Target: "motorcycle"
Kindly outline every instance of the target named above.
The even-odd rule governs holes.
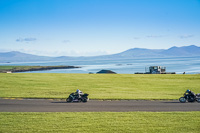
[[[90,95],[86,93],[81,95],[80,96],[80,97],[76,94],[75,93],[71,93],[67,99],[66,98],[66,102],[85,102],[89,101],[88,95]]]
[[[181,103],[185,103],[187,101],[189,102],[193,102],[198,101],[196,102],[200,103],[200,93],[196,94],[197,95],[192,96],[187,93],[184,93],[184,96],[179,98],[179,100]]]

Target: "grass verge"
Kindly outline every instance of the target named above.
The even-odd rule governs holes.
[[[65,98],[72,92],[76,91],[77,88],[84,92],[90,94],[88,98],[95,99],[145,99],[149,100],[154,99],[177,99],[182,96],[186,89],[190,89],[196,93],[200,93],[199,91],[200,87],[200,74],[186,75],[157,75],[121,74],[63,74],[41,73],[13,73],[9,74],[5,73],[0,73],[0,97],[5,98],[5,97],[10,98]]]
[[[88,112],[84,113],[80,112],[72,113],[74,112],[68,113],[6,113],[2,112],[4,113],[0,113],[0,132],[4,133],[9,132],[7,133],[13,132],[11,133],[18,132],[29,132],[27,133],[38,132],[44,133],[46,132],[50,133],[57,132],[66,132],[70,133],[77,132],[87,133],[91,132],[104,132],[109,133],[113,132],[130,133],[134,132],[141,133],[139,132],[156,133],[154,132],[165,133],[167,132],[172,133],[186,132],[195,133],[199,133],[200,127],[200,112]]]

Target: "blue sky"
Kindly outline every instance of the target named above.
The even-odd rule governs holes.
[[[54,56],[58,56],[62,55],[69,56],[87,56],[118,53],[131,48],[167,49],[173,46],[184,46],[193,45],[200,46],[200,0],[0,0],[0,52],[11,51],[19,51],[32,54]]]

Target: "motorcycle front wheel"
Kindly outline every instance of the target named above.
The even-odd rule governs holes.
[[[200,102],[200,98],[197,98],[196,100],[199,104]]]
[[[186,98],[182,97],[180,97],[179,100],[181,103],[185,103],[186,102]]]
[[[83,98],[82,100],[83,102],[87,102],[88,100],[88,98]]]

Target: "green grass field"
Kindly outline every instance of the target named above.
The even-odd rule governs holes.
[[[36,132],[47,133],[63,132],[68,133],[80,132],[85,133],[103,132],[110,133],[118,132],[123,133],[131,133],[135,132],[139,133],[143,132],[150,133],[157,133],[155,132],[164,133],[189,133],[187,132],[194,133],[199,133],[200,127],[200,112],[125,112],[119,112],[121,113],[113,112],[85,112],[87,113],[80,112],[75,113],[71,112],[72,113],[0,113],[0,132],[5,133],[17,133],[21,132],[34,133]]]
[[[27,70],[33,68],[41,68],[41,66],[0,66],[0,72],[8,71],[17,70]]]
[[[90,93],[89,98],[94,99],[177,99],[182,96],[186,89],[190,89],[196,93],[200,93],[200,74],[186,75],[148,75],[140,74],[142,75],[132,74],[60,74],[42,73],[38,74],[36,73],[32,74],[28,73],[11,73],[13,74],[0,73],[0,97],[27,98],[65,98],[72,92],[76,91],[76,89],[79,89],[86,93]]]
[[[184,93],[186,89],[191,89],[192,91],[200,93],[200,75],[143,75],[121,74],[57,74],[43,73],[45,74],[15,73],[8,74],[4,73],[0,73],[0,97],[17,98],[17,97],[24,98],[65,98],[72,92],[78,89],[90,94],[89,97],[92,99],[168,99],[178,99]],[[130,133],[134,132],[141,133],[145,132],[148,133],[153,133],[157,132],[162,133],[183,133],[185,132],[198,133],[200,129],[200,111],[196,112],[67,112],[55,113],[14,112],[16,113],[4,112],[0,112],[0,133],[16,133],[23,132],[31,133],[39,132],[43,133],[66,132],[68,133],[73,132],[81,132],[85,133],[92,132],[104,132],[109,133],[113,132]]]

